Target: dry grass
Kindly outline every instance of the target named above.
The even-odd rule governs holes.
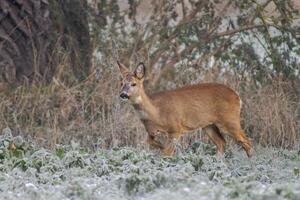
[[[40,144],[51,147],[58,143],[68,143],[73,139],[80,141],[83,145],[94,146],[99,146],[107,148],[118,146],[145,146],[144,144],[146,133],[138,118],[129,104],[121,102],[119,98],[118,91],[119,75],[117,69],[112,66],[111,61],[108,61],[101,66],[102,71],[95,70],[84,82],[77,83],[70,77],[70,73],[67,62],[61,65],[52,82],[45,85],[24,85],[0,94],[0,107],[1,111],[0,120],[0,128],[10,127],[14,134],[18,134],[38,140]],[[300,106],[299,99],[292,95],[289,85],[274,81],[273,84],[262,88],[258,90],[254,90],[249,87],[245,89],[241,92],[243,101],[242,120],[243,126],[249,136],[253,138],[255,142],[264,145],[268,145],[286,147],[292,147],[299,142],[300,134],[299,112]],[[186,146],[203,137],[204,136],[197,131],[195,133],[189,134],[182,139],[183,144]],[[232,84],[239,85],[228,80]]]
[[[1,111],[0,120],[0,128],[10,127],[14,134],[19,134],[28,137],[32,137],[38,140],[41,144],[52,147],[57,143],[69,143],[73,137],[80,141],[85,145],[99,145],[103,147],[111,147],[123,145],[137,145],[144,137],[137,119],[133,113],[129,105],[120,105],[117,86],[119,78],[114,70],[107,70],[101,74],[98,80],[93,72],[84,82],[75,84],[70,77],[65,78],[70,74],[65,64],[58,69],[62,69],[56,75],[51,83],[44,85],[23,85],[0,94],[0,107]]]
[[[273,84],[269,85],[258,90],[250,90],[244,95],[243,122],[245,129],[256,142],[265,146],[268,145],[284,147],[292,147],[299,144],[300,134],[300,107],[299,96],[292,92],[293,90],[290,84],[286,82],[274,81]]]

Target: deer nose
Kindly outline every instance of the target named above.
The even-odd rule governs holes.
[[[120,96],[122,99],[129,99],[129,98],[128,94],[125,93],[121,93]]]

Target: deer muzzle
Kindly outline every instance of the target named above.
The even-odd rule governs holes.
[[[123,92],[123,93],[120,94],[120,98],[125,99],[129,99],[129,98],[128,94]]]

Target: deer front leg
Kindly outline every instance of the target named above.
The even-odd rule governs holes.
[[[172,156],[175,152],[175,150],[173,142],[174,139],[178,139],[180,137],[180,133],[175,133],[177,134],[168,134],[167,140],[164,146],[163,151],[164,156]]]
[[[147,143],[152,147],[156,148],[163,149],[164,147],[161,143],[155,140],[155,136],[151,135],[148,135]]]

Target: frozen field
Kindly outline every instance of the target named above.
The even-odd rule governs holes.
[[[104,200],[131,199],[151,199],[155,200],[164,199],[263,199],[300,199],[300,150],[291,151],[278,149],[256,147],[256,155],[249,161],[244,152],[236,146],[227,149],[225,158],[217,161],[214,156],[214,148],[210,145],[198,143],[170,158],[165,158],[145,150],[124,148],[109,150],[99,150],[92,152],[82,148],[75,144],[70,146],[59,146],[53,151],[37,148],[18,137],[14,138],[0,135],[0,199],[100,199]],[[12,141],[17,145],[10,145]]]

